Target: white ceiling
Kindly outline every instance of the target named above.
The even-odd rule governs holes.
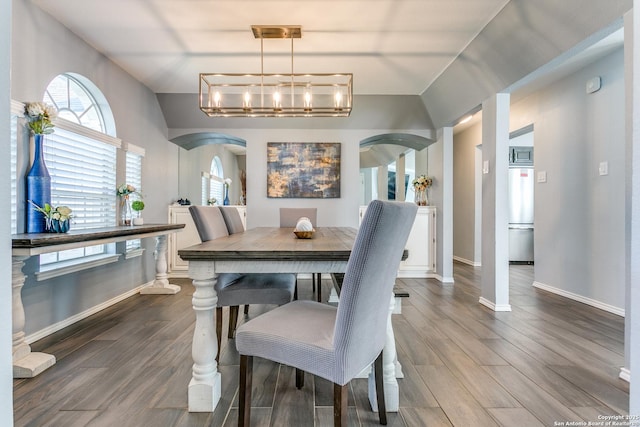
[[[199,72],[246,73],[260,72],[260,40],[253,38],[250,25],[302,25],[302,38],[294,41],[294,72],[313,73],[350,72],[354,74],[354,94],[417,95],[423,92],[503,7],[509,0],[287,0],[275,1],[253,0],[116,0],[100,1],[74,0],[32,0],[37,4],[156,93],[197,93]],[[290,72],[290,41],[265,40],[265,73]]]

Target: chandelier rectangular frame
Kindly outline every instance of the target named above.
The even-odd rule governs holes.
[[[293,38],[301,38],[301,26],[251,26],[255,37],[261,39],[261,74],[231,73],[199,73],[199,108],[209,117],[347,117],[351,114],[353,95],[353,75],[349,73],[330,73],[314,74],[293,72]],[[291,38],[291,73],[264,74],[264,57],[263,38]]]

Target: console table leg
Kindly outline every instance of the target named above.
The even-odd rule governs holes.
[[[190,412],[213,412],[221,396],[221,375],[217,369],[217,364],[215,359],[217,352],[217,344],[214,315],[214,309],[217,304],[217,294],[215,288],[216,276],[206,263],[201,263],[190,261],[189,270],[195,289],[192,300],[193,308],[195,312],[196,320],[192,348],[192,355],[194,362],[192,370],[192,378],[188,387],[188,408]]]
[[[156,237],[156,248],[154,255],[156,262],[156,276],[154,282],[150,285],[145,287],[140,290],[140,294],[177,294],[182,288],[178,285],[170,284],[168,279],[167,250],[167,235],[161,235]]]
[[[36,376],[48,368],[54,365],[56,361],[55,356],[45,353],[31,352],[31,347],[25,340],[25,335],[24,331],[25,323],[25,318],[24,307],[22,302],[21,291],[26,278],[22,270],[24,263],[28,256],[12,256],[12,304],[13,320],[12,330],[13,342],[12,347],[13,369],[13,378],[31,378]]]

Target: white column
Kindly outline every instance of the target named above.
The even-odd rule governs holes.
[[[482,280],[480,303],[496,311],[512,311],[509,303],[508,224],[508,171],[509,125],[510,95],[505,93],[499,93],[483,103],[482,108],[483,115],[482,124],[482,168],[483,172],[482,197]]]
[[[625,117],[626,129],[626,156],[627,160],[626,177],[626,222],[625,260],[626,266],[625,341],[625,367],[621,372],[621,376],[630,382],[629,414],[634,415],[640,414],[640,387],[638,381],[629,381],[632,373],[639,376],[640,370],[640,312],[638,308],[640,303],[640,31],[636,31],[635,23],[640,23],[640,0],[634,0],[632,10],[625,15],[624,26],[625,32],[624,43],[625,57],[626,113]]]
[[[442,153],[442,202],[441,213],[439,214],[442,225],[442,244],[441,253],[442,265],[441,274],[443,283],[454,283],[453,272],[453,127],[446,127],[439,130],[438,139],[442,141],[443,146]]]
[[[406,192],[405,185],[405,154],[400,154],[396,161],[396,201],[405,201],[405,190]]]
[[[380,165],[377,169],[378,173],[377,180],[377,191],[379,200],[388,200],[388,165]]]

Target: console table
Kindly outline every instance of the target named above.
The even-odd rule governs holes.
[[[165,294],[174,294],[180,291],[180,286],[169,284],[167,277],[167,235],[184,228],[185,224],[150,224],[139,226],[121,226],[80,230],[73,230],[67,233],[44,233],[16,234],[12,235],[12,300],[13,322],[13,378],[32,378],[56,363],[55,356],[45,353],[31,352],[31,347],[25,340],[25,315],[21,292],[25,279],[22,269],[26,260],[31,256],[70,249],[133,239],[152,237],[156,237],[156,249],[155,253],[156,267],[156,276],[153,284],[142,289],[140,293]]]

